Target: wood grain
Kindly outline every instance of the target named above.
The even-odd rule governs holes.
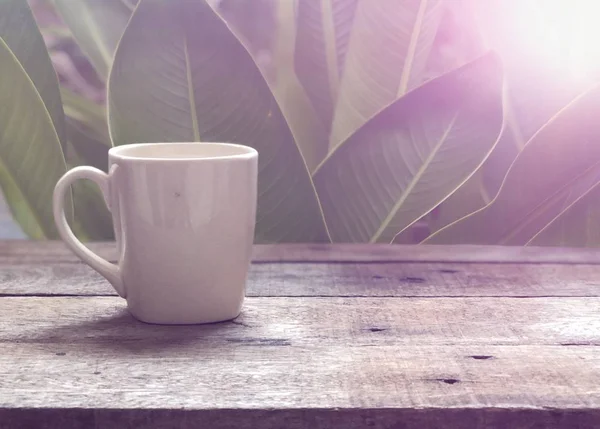
[[[600,422],[600,253],[592,249],[574,249],[459,246],[301,245],[255,246],[243,312],[235,321],[199,326],[161,326],[144,324],[130,317],[125,301],[117,297],[106,282],[58,242],[0,241],[0,429],[26,428],[67,429],[79,427],[142,428],[263,428],[497,429],[597,429]],[[111,260],[115,257],[113,243],[94,243],[89,246]]]
[[[174,327],[137,323],[126,309],[125,301],[117,297],[68,297],[48,298],[26,297],[0,297],[0,342],[7,344],[39,343],[57,348],[72,344],[80,349],[79,354],[92,356],[106,345],[145,352],[166,343],[192,349],[220,341],[232,344],[287,346],[335,345],[376,346],[387,344],[424,346],[449,345],[600,345],[600,298],[412,298],[247,298],[242,313],[235,321],[218,324]],[[177,350],[168,348],[162,352],[171,353]]]
[[[74,418],[103,427],[194,427],[211,422],[210,427],[307,427],[532,428],[597,427],[599,421],[600,387],[600,298],[457,298],[453,299],[415,298],[248,298],[242,317],[233,322],[199,326],[153,326],[135,321],[125,309],[121,299],[110,297],[68,298],[0,298],[0,425],[13,420],[23,424],[30,409],[41,415],[49,409],[101,409],[90,416],[72,411]],[[67,413],[54,415],[57,427]]]
[[[600,250],[587,248],[576,248],[570,249],[551,247],[489,246],[467,245],[394,245],[372,244],[308,244],[297,244],[255,245],[253,259],[257,263],[300,262],[447,262],[530,263],[583,264],[600,264]],[[57,262],[79,262],[61,241],[4,240],[0,242],[0,264]],[[112,261],[117,259],[115,243],[87,243],[86,245],[103,257]]]
[[[247,296],[370,296],[374,297],[413,296],[449,297],[464,296],[600,296],[600,267],[592,265],[452,263],[280,263],[276,264],[253,264],[249,274]],[[63,263],[55,264],[48,263],[4,265],[0,263],[0,295],[88,295],[116,295],[113,289],[100,275],[84,264]]]

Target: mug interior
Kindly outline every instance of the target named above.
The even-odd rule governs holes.
[[[236,158],[240,157],[245,158],[250,157],[257,153],[255,149],[242,145],[230,143],[225,143],[192,142],[188,143],[146,143],[125,145],[111,148],[109,152],[113,155],[125,159],[138,159],[142,160],[157,159],[186,159],[184,160],[197,159]]]

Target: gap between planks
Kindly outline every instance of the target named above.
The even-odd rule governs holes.
[[[371,262],[375,263],[394,262],[448,262],[536,264],[552,263],[559,264],[600,264],[600,250],[587,248],[570,248],[515,246],[447,245],[398,245],[376,244],[270,244],[254,246],[253,259],[254,263],[309,262],[317,263],[339,262]],[[60,241],[2,240],[0,244],[0,263],[72,262],[79,262],[78,258]],[[115,243],[100,242],[85,244],[103,257],[112,261],[117,259]]]

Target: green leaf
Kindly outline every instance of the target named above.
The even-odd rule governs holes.
[[[61,92],[65,107],[65,113],[67,117],[67,132],[69,143],[74,152],[69,155],[72,165],[90,165],[108,172],[108,151],[111,146],[105,112],[103,107],[72,91],[63,87]],[[82,241],[100,241],[113,240],[114,236],[111,215],[106,206],[102,195],[97,185],[90,181],[80,180],[73,184],[74,216],[73,230]]]
[[[138,2],[138,0],[121,0],[121,1],[133,14],[134,9]]]
[[[274,46],[272,56],[272,63],[264,65],[262,72],[274,95],[290,128],[296,142],[299,147],[310,172],[324,159],[328,150],[328,135],[324,125],[313,107],[305,90],[299,81],[294,70],[294,49],[296,37],[296,8],[295,1],[264,1],[257,2],[258,10],[252,13],[261,13],[269,16],[273,14],[276,18],[276,36],[272,37]],[[248,27],[240,22],[240,16],[244,11],[235,8],[235,4],[228,4],[231,9],[225,13],[230,19],[228,25],[241,42],[247,47],[252,45],[253,33],[258,30],[252,26]]]
[[[57,11],[71,31],[78,45],[90,61],[97,73],[102,79],[107,80],[109,72],[117,45],[132,13],[133,1],[117,0],[53,0]]]
[[[469,5],[472,0],[455,0],[442,3],[443,13],[428,61],[425,78],[427,79],[438,76],[463,65],[482,55],[489,50],[484,48],[479,41],[479,30],[474,24],[474,18]],[[482,166],[462,185],[451,195],[420,221],[396,236],[394,243],[418,243],[434,232],[452,222],[486,205],[491,199],[485,181],[484,169],[492,162],[491,158],[498,153],[499,141]]]
[[[27,2],[23,0],[0,0],[0,37],[12,52],[35,86],[52,120],[53,126],[63,147],[66,145],[66,135],[63,111],[58,84],[58,79],[53,67],[46,45]],[[7,102],[2,100],[3,104]]]
[[[67,132],[69,143],[81,159],[81,164],[86,165],[91,165],[105,171],[108,169],[108,150],[112,145],[110,139],[106,115],[104,107],[64,87],[61,90],[64,106],[65,113],[67,117]]]
[[[326,130],[330,129],[334,106],[337,99],[341,76],[344,66],[351,31],[358,0],[313,0],[298,2],[297,19],[298,23],[295,50],[295,70]]]
[[[104,171],[108,171],[108,151],[110,147],[107,143],[107,137],[98,134],[92,129],[86,126],[85,124],[71,118],[67,118],[67,131],[70,144],[77,155],[81,160],[81,165],[91,165]]]
[[[295,3],[290,1],[280,1],[276,3],[277,9],[277,35],[275,39],[274,68],[276,72],[274,90],[274,94],[289,125],[293,135],[306,161],[308,167],[311,172],[326,156],[328,149],[328,137],[326,129],[312,105],[308,95],[298,79],[294,70],[294,48],[296,40]]]
[[[0,177],[0,186],[15,218],[29,237],[37,239],[58,237],[55,227],[52,210],[52,196],[54,187],[59,178],[67,171],[60,142],[49,113],[40,94],[16,57],[4,41],[0,39],[0,101]],[[70,217],[72,210],[67,209],[67,216]],[[66,207],[71,206],[68,201]]]
[[[591,190],[600,181],[600,123],[598,119],[600,112],[600,87],[596,87],[579,97],[563,109],[530,140],[510,168],[498,194],[488,206],[449,225],[426,239],[424,243],[453,243],[525,245],[567,208]]]
[[[593,186],[577,200],[570,205],[555,218],[537,233],[526,245],[541,246],[584,247],[600,247],[600,180],[597,184]]]
[[[75,214],[73,230],[82,241],[109,241],[114,240],[114,232],[111,215],[105,203],[104,199],[100,190],[96,184],[90,181],[85,180],[81,180],[74,184],[73,190]]]
[[[491,199],[486,190],[483,180],[482,168],[480,167],[472,176],[434,210],[427,217],[429,230],[429,234],[420,240],[424,239],[429,235],[455,221],[479,209],[490,203]],[[486,162],[490,161],[488,156]],[[395,241],[398,242],[398,236]]]
[[[536,6],[532,1],[512,0],[471,0],[470,5],[465,4],[464,11],[473,15],[473,23],[479,36],[479,43],[483,49],[493,49],[502,57],[505,71],[505,97],[504,104],[506,124],[499,142],[483,168],[484,183],[488,194],[496,196],[508,170],[516,157],[533,135],[559,111],[587,88],[587,84],[582,80],[569,77],[567,54],[559,65],[549,63],[547,59],[518,35],[522,28],[515,21],[524,12],[531,8],[537,8],[540,20],[548,19],[542,6],[543,0]]]
[[[498,144],[483,169],[483,176],[486,189],[489,194],[495,196],[498,192],[509,168],[525,145],[533,136],[542,127],[563,108],[584,91],[582,86],[565,83],[562,73],[556,71],[545,69],[541,66],[526,67],[522,64],[512,64],[503,57],[503,61],[506,65],[505,108],[505,115],[506,125]]]
[[[83,96],[63,86],[60,90],[64,106],[64,111],[66,116],[85,125],[97,135],[102,137],[105,144],[109,147],[111,147],[108,128],[106,110],[104,106],[94,102]]]
[[[314,178],[332,239],[338,242],[391,242],[394,236],[428,213],[470,177],[493,148],[502,126],[502,105],[501,101],[502,73],[499,59],[494,54],[487,54],[462,67],[429,82],[409,93],[379,113],[336,149],[315,173]]]
[[[256,236],[258,242],[300,241],[304,242],[325,241],[329,239],[313,184],[304,161],[287,123],[270,89],[248,52],[223,21],[204,1],[176,0],[141,0],[118,48],[109,83],[109,124],[114,145],[141,142],[174,142],[209,141],[235,142],[253,147],[259,151],[259,189]]]
[[[297,143],[306,162],[308,169],[312,172],[325,157],[328,151],[327,134],[324,128],[312,106],[304,89],[294,75],[289,75],[284,82],[280,82],[274,91],[274,95],[280,106],[282,112],[289,125],[294,138]]]
[[[74,217],[71,227],[81,241],[101,241],[114,240],[114,232],[111,215],[105,203],[104,198],[99,188],[94,182],[87,180],[78,180],[72,186],[74,210]],[[75,151],[70,154],[70,162],[73,166],[90,165],[108,171],[108,146],[104,143],[94,140],[94,134],[82,124],[70,118],[67,119],[69,143]],[[83,131],[78,127],[84,127]]]
[[[469,6],[472,0],[454,0],[450,1],[442,1],[441,5],[442,11],[435,38],[428,59],[423,78],[427,80],[441,75],[465,64],[480,56],[489,50],[484,48],[479,42],[478,35],[479,30],[473,23],[474,19]]]
[[[380,110],[407,92],[423,83],[423,75],[442,13],[441,0],[379,0],[358,2],[356,11],[337,102],[335,109],[330,139],[330,148],[334,147],[347,138]]]

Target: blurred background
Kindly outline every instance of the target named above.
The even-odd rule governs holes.
[[[504,97],[511,102],[505,105],[505,129],[486,163],[488,168],[478,170],[485,188],[464,186],[445,201],[446,209],[438,207],[414,224],[402,238],[405,243],[419,242],[430,233],[434,224],[445,224],[488,204],[499,189],[510,166],[529,139],[556,114],[578,96],[593,86],[600,77],[600,32],[600,0],[441,0],[442,8],[422,79],[425,82],[463,65],[490,49],[497,51],[502,59],[505,75]],[[243,40],[267,80],[274,87],[287,71],[278,69],[279,60],[294,53],[281,51],[280,39],[295,29],[283,28],[280,2],[288,2],[298,9],[297,1],[314,2],[318,0],[210,0],[221,15]],[[104,110],[106,101],[105,80],[98,75],[89,55],[84,54],[50,0],[29,0],[47,46],[62,88],[70,94],[75,94]],[[27,238],[14,220],[6,205],[3,201],[0,205],[0,238]],[[88,139],[105,139],[104,131],[84,122],[72,121],[72,138],[76,147],[79,139],[90,147]],[[596,229],[587,226],[585,239],[570,243],[567,236],[552,242],[558,245],[596,245]],[[600,218],[595,204],[586,206],[575,222],[585,221],[600,228]],[[69,115],[67,102],[65,109],[68,121],[77,115]],[[132,7],[136,0],[121,0]],[[100,151],[99,158],[106,156]]]

